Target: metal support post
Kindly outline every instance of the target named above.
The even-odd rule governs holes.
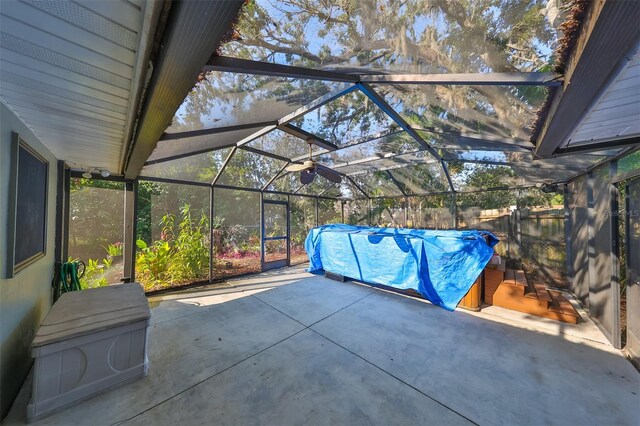
[[[570,193],[568,184],[563,185],[564,207],[564,216],[565,238],[566,247],[565,248],[567,279],[566,285],[570,290],[575,291],[573,287],[574,273],[572,259],[572,251],[571,247],[572,243],[572,226],[570,202]]]
[[[123,257],[124,265],[122,282],[134,282],[135,280],[136,235],[137,208],[138,192],[138,181],[129,181],[125,183],[124,222],[124,236]]]
[[[265,258],[265,247],[264,216],[264,195],[261,190],[259,199],[260,203],[260,242],[261,264],[261,270],[264,270]]]
[[[213,226],[214,220],[214,189],[212,185],[209,189],[209,227],[210,244],[209,251],[209,274],[208,278],[210,283],[213,281],[214,273],[215,262],[214,255],[214,230]]]

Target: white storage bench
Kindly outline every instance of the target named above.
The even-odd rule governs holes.
[[[111,389],[137,380],[145,376],[148,370],[147,347],[147,332],[150,316],[149,304],[140,285],[133,283],[65,293],[53,306],[41,325],[32,344],[32,355],[35,361],[32,396],[27,408],[27,421],[34,421]]]

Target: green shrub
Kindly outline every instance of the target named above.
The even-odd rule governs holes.
[[[176,217],[172,214],[165,214],[161,220],[162,228],[160,238],[149,245],[140,238],[136,243],[140,250],[136,257],[136,273],[146,290],[168,287],[172,285],[181,283],[206,276],[208,270],[209,252],[208,217],[203,214],[197,219],[192,217],[190,206],[186,204],[180,210],[180,223],[175,227]]]

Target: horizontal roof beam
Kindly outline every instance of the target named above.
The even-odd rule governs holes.
[[[360,159],[336,164],[331,167],[334,169],[338,169],[350,166],[369,163],[381,160],[392,159],[397,157],[406,156],[414,154],[424,153],[427,150],[421,149],[415,151],[399,153],[391,152],[379,153],[372,156]],[[422,159],[418,162],[404,163],[405,165],[422,164],[435,164],[439,162],[438,160],[428,161],[426,159]]]
[[[416,198],[432,196],[447,196],[471,194],[477,193],[501,191],[514,190],[522,190],[534,188],[537,186],[533,184],[531,185],[515,186],[511,187],[507,186],[489,188],[485,189],[471,190],[462,190],[454,192],[450,191],[440,191],[422,192],[408,195],[408,196],[401,195],[379,196],[371,197],[371,200],[388,199]]]
[[[354,83],[360,82],[378,84],[435,84],[458,85],[524,85],[557,86],[562,84],[562,78],[554,73],[542,72],[488,73],[411,74],[361,74],[322,70],[222,56],[217,56],[212,58],[202,71],[214,71],[293,78]]]
[[[364,83],[375,84],[427,84],[450,85],[525,85],[548,86],[559,86],[563,83],[561,77],[553,73],[539,72],[517,72],[513,73],[486,73],[432,74],[400,74],[378,75],[362,75],[360,81]]]
[[[421,164],[419,163],[401,163],[378,168],[372,169],[365,169],[352,172],[345,175],[349,177],[363,175],[373,172],[384,172],[397,169],[404,168],[411,166]]]
[[[291,124],[288,123],[283,125],[278,126],[278,129],[303,140],[311,143],[325,149],[327,151],[333,151],[338,149],[338,146],[302,129]]]
[[[473,164],[487,165],[516,167],[530,169],[542,169],[557,170],[559,167],[563,169],[579,171],[584,168],[580,166],[573,166],[565,164],[555,164],[551,162],[541,162],[545,160],[534,160],[533,162],[513,161],[480,160],[472,159],[447,159],[448,162],[457,162]]]
[[[317,80],[328,81],[333,81],[353,83],[359,81],[359,76],[354,74],[350,74],[299,67],[256,61],[220,56],[216,56],[211,59],[208,64],[204,67],[204,71],[213,71],[239,73],[257,75],[275,76],[280,77]]]
[[[348,143],[337,148],[335,151],[338,151],[349,148],[376,140],[388,136],[396,134],[403,132],[403,131],[396,128],[392,128],[377,133],[356,139]],[[308,155],[304,155],[292,159],[292,161],[300,161],[308,159]],[[313,155],[314,156],[325,154],[333,150],[324,150],[322,151],[314,152]]]

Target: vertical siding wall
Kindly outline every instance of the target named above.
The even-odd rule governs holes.
[[[4,417],[21,386],[32,364],[30,345],[35,332],[51,305],[51,284],[54,262],[56,187],[57,174],[56,160],[37,138],[4,104],[0,104],[0,263],[2,271],[0,278],[0,417]],[[19,272],[11,279],[4,279],[4,268],[7,256],[7,230],[11,136],[11,132],[16,132],[34,149],[49,161],[48,194],[47,243],[46,256]]]

